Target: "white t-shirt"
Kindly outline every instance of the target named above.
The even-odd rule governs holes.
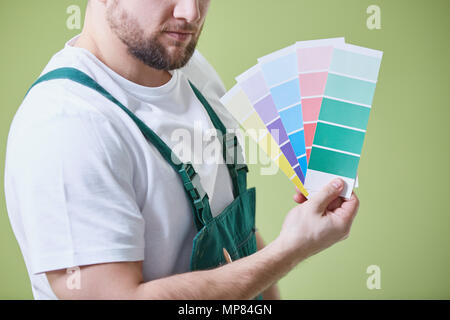
[[[84,265],[126,261],[143,261],[143,276],[146,281],[188,271],[193,240],[196,233],[191,207],[179,177],[154,146],[149,144],[134,122],[118,107],[95,91],[69,80],[53,80],[38,85],[31,90],[15,115],[8,138],[5,173],[5,190],[8,212],[13,230],[21,248],[31,281],[34,297],[38,299],[55,299],[44,272]],[[195,122],[200,123],[203,130],[214,129],[209,116],[189,86],[188,79],[199,89],[212,106],[227,128],[239,128],[236,122],[218,100],[226,91],[216,72],[200,53],[196,52],[187,67],[173,72],[171,80],[161,87],[151,88],[132,83],[111,70],[86,49],[72,47],[76,37],[66,44],[65,48],[53,56],[42,74],[61,67],[74,67],[88,74],[151,128],[171,149],[178,143],[170,138],[175,129],[185,129],[194,136]],[[221,212],[233,199],[231,179],[225,165],[204,159],[202,164],[193,164],[210,199],[213,216]],[[202,148],[192,147],[192,152],[202,152]]]

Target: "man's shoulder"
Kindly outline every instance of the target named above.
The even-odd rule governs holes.
[[[201,91],[212,91],[216,94],[222,96],[225,92],[225,88],[223,83],[220,77],[214,68],[204,56],[203,56],[197,49],[191,59],[185,67],[181,69],[188,79],[194,83],[197,88]]]
[[[211,104],[213,108],[228,129],[237,129],[240,127],[237,122],[220,101],[220,98],[226,93],[226,89],[220,77],[214,68],[202,54],[197,49],[190,62],[181,70],[186,76],[203,94]]]
[[[40,119],[43,120],[73,117],[84,117],[105,120],[104,114],[98,108],[100,96],[93,90],[81,84],[68,79],[55,79],[38,83],[30,89],[19,107],[14,120],[22,123],[30,121],[36,122]],[[87,62],[65,49],[64,49],[53,55],[36,80],[52,71],[62,68],[71,68],[79,70],[91,77],[95,79],[95,72]]]
[[[13,123],[20,124],[24,126],[33,125],[40,122],[58,121],[69,118],[82,118],[105,121],[106,118],[98,109],[95,102],[98,98],[86,88],[68,79],[59,79],[40,83],[31,89],[19,107],[14,118]]]

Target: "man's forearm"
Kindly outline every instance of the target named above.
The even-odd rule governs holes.
[[[250,256],[235,261],[231,263],[212,270],[200,271],[180,274],[140,284],[135,292],[136,296],[132,298],[145,299],[199,299],[203,300],[224,299],[251,299],[263,292],[290,271],[296,264],[299,260],[293,261],[292,255],[285,251],[283,248],[276,240],[261,250]]]
[[[278,287],[277,282],[275,282],[268,288],[263,292],[263,299],[266,300],[278,300],[282,297],[280,297],[280,292]],[[264,248],[265,247],[265,243],[259,231],[256,231],[255,235],[257,244],[257,249],[258,251]]]

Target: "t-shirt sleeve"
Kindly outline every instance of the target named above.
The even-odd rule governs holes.
[[[16,130],[14,138],[9,141],[15,144],[8,149],[8,173],[12,178],[26,241],[31,270],[34,274],[77,266],[103,263],[129,261],[140,261],[144,259],[144,220],[137,202],[132,182],[134,171],[132,157],[120,135],[109,120],[94,113],[86,112],[82,114],[60,114],[38,120],[31,125]]]

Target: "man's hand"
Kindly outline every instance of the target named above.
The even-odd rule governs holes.
[[[344,182],[340,179],[335,179],[322,190],[308,200],[297,189],[297,193],[294,197],[294,201],[301,204],[291,210],[286,217],[280,234],[276,241],[280,241],[293,255],[297,255],[296,263],[348,237],[353,220],[355,217],[359,207],[359,201],[354,192],[349,200],[339,197],[339,195],[344,187]]]

